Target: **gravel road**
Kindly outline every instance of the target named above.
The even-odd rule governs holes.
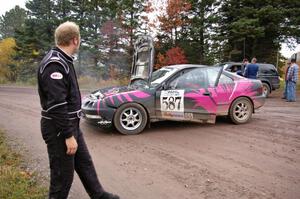
[[[227,198],[234,199],[253,198],[296,199],[300,198],[300,102],[292,103],[287,103],[281,99],[279,93],[272,93],[265,105],[254,115],[250,123],[243,125],[233,125],[223,118],[219,118],[215,125],[174,122],[160,122],[152,124],[150,129],[146,129],[142,134],[134,136],[126,136],[118,134],[115,130],[103,130],[82,121],[81,126],[96,167],[100,180],[107,190],[119,194],[122,199],[214,199]],[[40,108],[38,96],[35,88],[25,88],[0,86],[0,128],[5,129],[11,141],[20,145],[29,161],[30,168],[38,172],[47,180],[49,175],[48,160],[45,144],[41,137],[39,125],[40,117]],[[88,197],[83,188],[78,177],[76,175],[70,194],[70,199],[84,199]]]

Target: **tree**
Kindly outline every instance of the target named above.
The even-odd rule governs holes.
[[[167,60],[172,60],[172,58],[167,56],[167,52],[169,53],[174,51],[181,52],[183,44],[180,40],[187,40],[186,33],[186,27],[190,24],[190,20],[186,17],[188,13],[191,8],[191,4],[186,0],[168,0],[165,5],[161,5],[158,9],[160,14],[158,16],[159,25],[157,28],[159,31],[157,35],[157,40],[155,46],[156,50],[157,58],[155,66],[160,67],[172,62]]]
[[[157,56],[158,61],[157,62],[155,66],[156,69],[160,68],[164,66],[178,64],[184,64],[188,62],[185,55],[184,51],[179,47],[175,47],[168,50],[165,55],[164,55],[160,53]]]
[[[25,26],[23,34],[28,36],[29,40],[26,45],[31,45],[36,49],[33,49],[38,55],[37,59],[41,59],[41,58],[49,49],[54,43],[54,31],[57,25],[57,19],[56,15],[54,11],[55,5],[52,0],[31,0],[26,3],[26,7],[28,10],[28,18],[25,23]],[[31,32],[31,36],[27,34]]]
[[[211,64],[215,61],[214,51],[215,51],[214,47],[215,37],[214,39],[216,33],[214,28],[218,22],[217,9],[218,4],[217,4],[216,0],[188,0],[189,4],[191,5],[191,9],[188,11],[188,15],[186,17],[188,21],[189,18],[190,23],[186,27],[184,35],[182,39],[180,39],[180,44],[183,48],[187,54],[190,63]]]
[[[72,2],[69,0],[56,0],[52,1],[54,2],[53,12],[55,13],[54,24],[58,25],[66,21],[71,20],[72,22],[72,13],[74,9],[72,6]]]
[[[130,57],[134,56],[133,55],[133,45],[137,35],[143,33],[143,28],[145,28],[148,19],[144,14],[151,11],[151,4],[145,0],[120,0],[118,6],[119,4],[118,13],[118,17],[125,31],[125,33],[128,37],[129,41],[128,52]]]
[[[228,0],[221,3],[221,8],[219,13],[221,17],[220,35],[224,42],[225,46],[223,59],[226,60],[240,61],[245,56],[249,58],[256,56],[260,62],[276,63],[277,54],[280,46],[280,42],[287,41],[291,39],[295,39],[300,43],[300,26],[299,28],[300,20],[299,14],[300,10],[300,2],[296,0],[287,1],[281,0],[274,1],[268,0],[256,1],[242,0],[238,1]]]
[[[176,46],[179,36],[179,31],[183,29],[183,25],[184,27],[189,21],[185,16],[191,8],[191,4],[187,2],[189,1],[183,0],[168,0],[167,3],[166,11],[165,13],[161,13],[158,17],[160,24],[160,29],[168,40],[172,43],[173,46]]]
[[[27,14],[26,16],[26,11],[18,6],[15,6],[14,8],[6,12],[4,15],[0,16],[0,38],[4,38],[3,39],[10,37],[14,37],[15,35],[16,30],[21,29],[19,28],[23,27]]]
[[[6,80],[11,80],[11,79],[16,71],[10,70],[10,67],[15,64],[13,58],[16,52],[15,51],[16,44],[14,39],[12,38],[7,38],[0,41],[0,55],[1,53],[0,60],[0,82],[2,82]]]

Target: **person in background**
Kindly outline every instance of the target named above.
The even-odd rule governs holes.
[[[234,73],[238,72],[239,71],[237,66],[236,65],[232,67],[231,72]]]
[[[291,63],[289,60],[287,63],[287,68],[285,72],[285,79],[284,77],[285,85],[282,99],[286,99],[287,97],[287,81],[288,83],[287,79],[288,71],[291,65]]]
[[[245,72],[244,70],[244,75],[243,75],[244,77],[253,79],[257,79],[258,67],[257,63],[256,65],[257,60],[256,58],[252,58],[251,63],[246,65]]]
[[[289,102],[295,102],[296,100],[296,84],[298,80],[298,75],[299,67],[296,63],[296,59],[291,59],[291,65],[288,71],[287,78],[287,90],[286,101]]]
[[[93,162],[84,139],[82,131],[80,129],[81,97],[76,75],[73,64],[73,56],[79,50],[80,42],[80,34],[78,25],[72,22],[65,22],[58,26],[55,32],[55,39],[56,47],[52,48],[40,63],[37,76],[38,80],[38,88],[42,109],[41,128],[42,136],[47,146],[50,168],[50,178],[49,199],[67,199],[73,181],[74,171],[76,171],[88,195],[93,199],[119,199],[118,196],[105,191],[99,181],[96,172]]]
[[[245,68],[249,62],[247,58],[244,58],[243,61],[242,65],[240,69],[237,68],[236,73],[237,74],[241,76],[243,76]]]
[[[247,58],[244,58],[242,64],[241,71],[239,71],[241,76],[243,76],[246,66],[250,63],[249,62]]]
[[[248,63],[249,65],[249,62],[247,58],[244,58],[243,60],[243,64],[244,68]]]

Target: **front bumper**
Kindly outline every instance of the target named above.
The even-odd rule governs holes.
[[[87,98],[86,97],[83,101],[81,111],[82,109],[83,117],[84,119],[92,123],[97,124],[104,125],[108,125],[112,123],[113,117],[116,109],[111,107],[107,106],[105,102],[101,100],[94,100]]]
[[[83,109],[82,108],[83,118],[90,123],[95,124],[97,124],[103,126],[108,126],[112,124],[112,120],[108,120],[104,118],[97,114],[97,112]]]

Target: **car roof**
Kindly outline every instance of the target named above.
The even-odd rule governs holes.
[[[180,70],[183,69],[190,68],[194,68],[198,67],[201,68],[206,67],[210,67],[212,66],[205,65],[191,64],[179,64],[175,65],[170,65],[165,67],[170,68],[172,68]]]
[[[241,65],[244,63],[240,62],[223,62],[219,64],[233,64],[231,65],[236,64]],[[266,66],[275,66],[273,64],[267,63],[256,63],[257,65]]]

